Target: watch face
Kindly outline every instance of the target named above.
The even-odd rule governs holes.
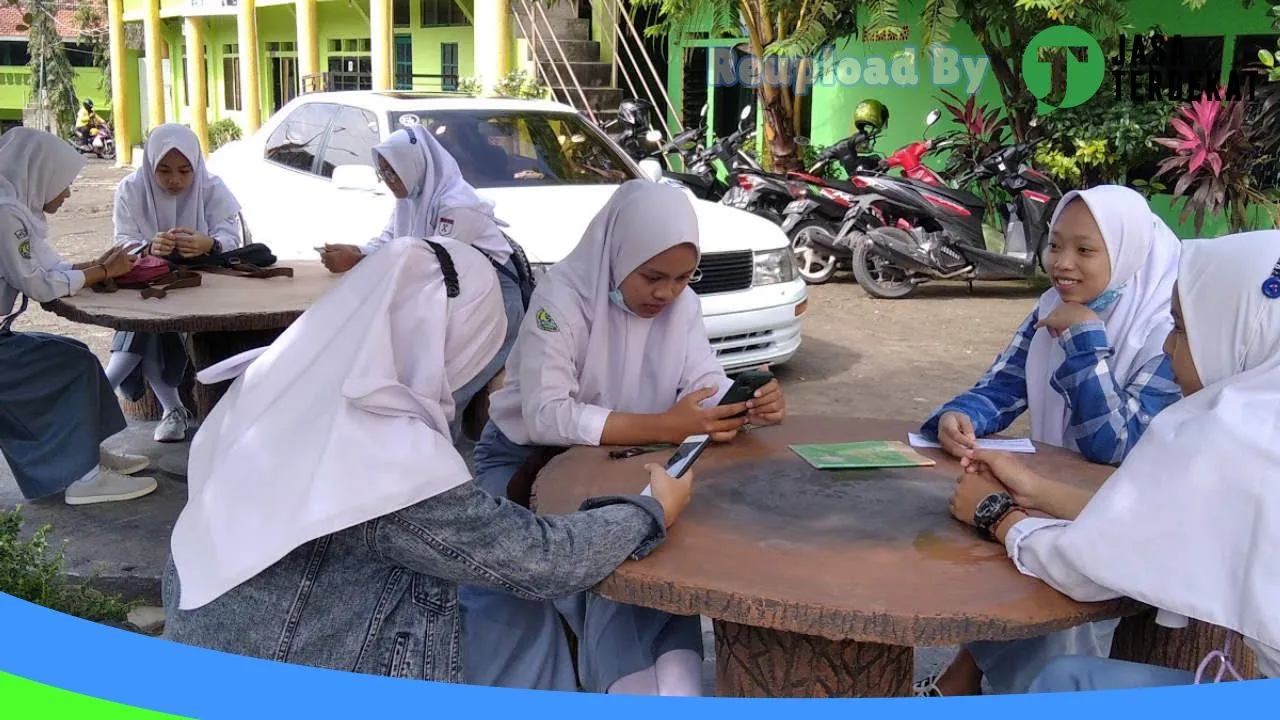
[[[979,504],[975,511],[975,519],[978,523],[983,524],[990,522],[1000,510],[1006,501],[1011,500],[1007,494],[1003,493],[994,493],[984,498]]]

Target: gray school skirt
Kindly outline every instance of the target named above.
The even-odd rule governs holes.
[[[164,383],[175,388],[181,383],[190,361],[184,335],[179,333],[143,333],[119,330],[114,336],[111,348],[111,352],[125,352],[141,355],[143,359],[120,384],[120,391],[130,401],[137,402],[143,397],[145,390],[143,365],[151,361],[159,365]]]

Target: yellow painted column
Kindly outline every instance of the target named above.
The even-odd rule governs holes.
[[[372,85],[374,90],[391,90],[393,86],[392,57],[392,0],[370,0],[371,63],[372,67]]]
[[[191,114],[190,127],[200,141],[202,151],[206,156],[209,152],[208,141],[208,99],[207,76],[205,72],[206,61],[204,47],[204,19],[197,16],[185,18],[184,34],[186,45],[186,50],[188,81],[187,85],[190,91],[189,104]]]
[[[240,86],[243,110],[245,114],[245,126],[244,130],[246,134],[255,132],[261,125],[261,115],[259,69],[259,53],[256,24],[256,0],[239,0],[238,29],[238,37],[240,68]]]
[[[299,73],[301,77],[318,74],[320,70],[317,24],[317,11],[316,0],[295,0],[296,14],[296,29],[299,67]]]
[[[144,0],[144,16],[143,20],[145,65],[148,100],[148,118],[149,130],[165,123],[165,108],[167,100],[164,96],[164,89],[162,65],[162,40],[160,32],[159,0]]]
[[[510,70],[509,47],[510,40],[508,0],[475,0],[473,14],[473,49],[474,53],[473,64],[476,76],[488,93],[496,82]]]
[[[126,79],[125,67],[127,59],[123,13],[123,0],[107,0],[110,64],[112,99],[112,124],[115,137],[118,167],[126,167],[132,165],[132,152],[134,141],[131,135],[132,129],[129,125],[129,110],[137,98],[130,94]]]

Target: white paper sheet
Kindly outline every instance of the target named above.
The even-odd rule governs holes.
[[[1034,445],[1029,438],[1010,439],[990,438],[978,439],[978,445],[980,449],[1017,453],[1032,454],[1036,452]],[[916,433],[909,433],[909,443],[912,447],[923,448],[941,448],[941,443],[931,441]]]

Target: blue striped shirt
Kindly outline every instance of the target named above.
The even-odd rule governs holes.
[[[1181,398],[1181,390],[1174,381],[1170,359],[1164,355],[1151,359],[1127,381],[1113,377],[1107,361],[1114,355],[1104,324],[1096,320],[1072,326],[1058,337],[1067,357],[1049,380],[1051,387],[1065,398],[1069,414],[1066,435],[1074,440],[1082,455],[1093,462],[1118,465],[1137,442],[1154,416]],[[1023,323],[1012,341],[974,387],[939,408],[922,427],[921,434],[935,440],[942,415],[948,412],[960,412],[969,417],[979,438],[1006,430],[1028,408],[1027,395],[1026,361],[1038,318],[1034,310]]]

